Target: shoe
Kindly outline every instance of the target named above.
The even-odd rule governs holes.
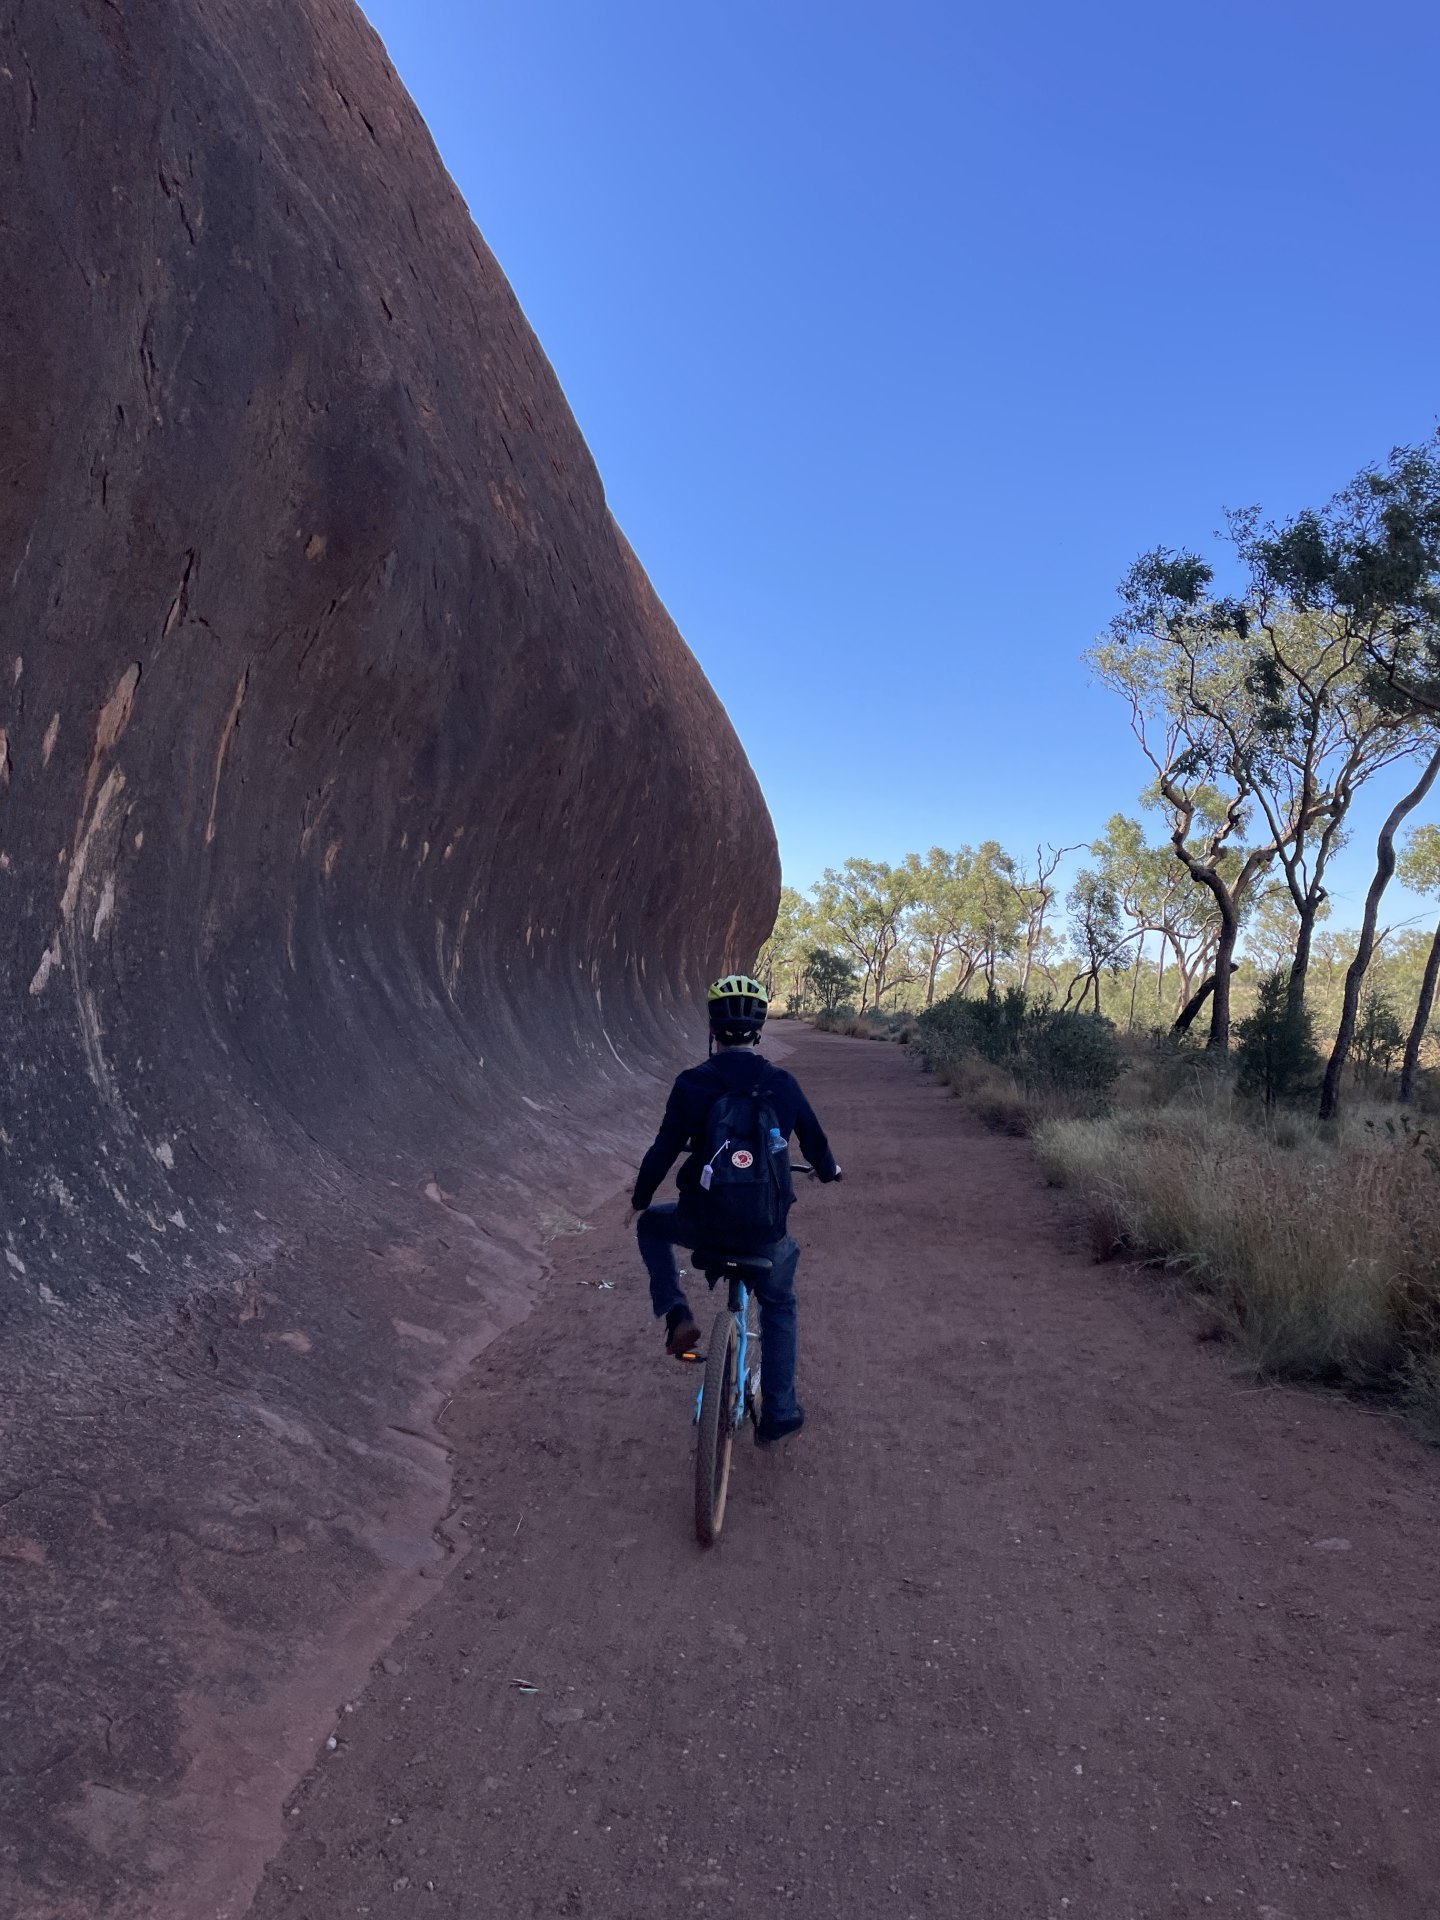
[[[755,1428],[755,1444],[763,1448],[773,1447],[795,1435],[803,1428],[805,1416],[803,1410],[788,1418],[772,1421],[763,1416]]]
[[[698,1356],[698,1348],[702,1337],[701,1331],[687,1307],[686,1309],[673,1309],[666,1316],[666,1352],[679,1360],[695,1360]]]

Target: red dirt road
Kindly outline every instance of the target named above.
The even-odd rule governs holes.
[[[848,1170],[845,1185],[803,1195],[796,1212],[806,1433],[775,1457],[738,1447],[725,1537],[706,1555],[690,1534],[690,1407],[697,1375],[663,1360],[620,1200],[561,1255],[551,1297],[487,1350],[444,1420],[457,1457],[456,1569],[335,1725],[338,1744],[291,1799],[290,1837],[255,1899],[251,1920],[334,1920],[347,1915],[661,1920],[783,1912],[804,1920],[1083,1920],[1242,1916],[1255,1920],[1434,1920],[1440,1906],[1440,1646],[1434,1566],[1440,1463],[1392,1424],[1317,1394],[1248,1388],[1197,1338],[1195,1316],[1145,1276],[1093,1264],[1066,1200],[1043,1187],[1025,1145],[986,1134],[896,1048],[801,1033],[791,1056]]]

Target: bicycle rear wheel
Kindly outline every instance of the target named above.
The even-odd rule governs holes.
[[[723,1526],[733,1441],[733,1406],[735,1394],[738,1339],[735,1318],[728,1310],[718,1314],[709,1349],[701,1397],[696,1458],[695,1504],[695,1535],[702,1546],[713,1544]]]

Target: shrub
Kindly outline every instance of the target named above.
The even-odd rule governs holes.
[[[928,1064],[937,1066],[971,1052],[994,1064],[1008,1063],[1015,1058],[1026,1013],[1025,995],[1017,988],[1008,988],[1003,995],[989,994],[983,999],[969,999],[954,995],[936,1002],[917,1018],[917,1032],[921,1050]]]
[[[1014,1085],[1034,1103],[1042,1096],[1065,1095],[1071,1111],[1085,1111],[1099,1104],[1126,1068],[1115,1030],[1108,1020],[1053,1008],[1046,1003],[1028,1004],[1020,989],[1010,988],[1003,995],[989,994],[983,999],[948,998],[929,1009],[916,1020],[916,1044],[927,1066],[943,1071],[965,1061],[982,1062],[1009,1075]]]
[[[1365,993],[1360,1006],[1353,1044],[1355,1063],[1362,1077],[1387,1076],[1404,1043],[1405,1036],[1393,1004],[1381,988],[1369,988]]]
[[[1285,975],[1276,971],[1261,982],[1255,1011],[1235,1024],[1238,1088],[1244,1094],[1260,1097],[1268,1111],[1279,1101],[1312,1089],[1318,1080],[1321,1062],[1314,1043],[1313,1018],[1303,1005],[1291,1008]]]
[[[1019,1053],[1021,1077],[1033,1084],[1077,1094],[1104,1096],[1126,1068],[1112,1023],[1094,1016],[1036,1007],[1028,1013],[1021,1030]]]

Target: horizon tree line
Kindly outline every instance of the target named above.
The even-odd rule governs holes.
[[[862,1012],[915,987],[928,1007],[940,993],[994,992],[1002,979],[1030,991],[1038,972],[1061,1004],[1101,1012],[1102,986],[1128,975],[1131,1026],[1147,958],[1160,1004],[1170,969],[1175,1028],[1184,1033],[1209,1006],[1206,1049],[1223,1055],[1231,1046],[1234,971],[1247,927],[1285,989],[1267,1002],[1298,1033],[1310,1019],[1307,991],[1328,900],[1327,875],[1361,789],[1389,768],[1406,782],[1377,835],[1374,873],[1347,966],[1319,1103],[1322,1118],[1337,1111],[1344,1072],[1366,1018],[1366,978],[1381,946],[1379,907],[1396,868],[1416,892],[1440,895],[1440,827],[1416,828],[1397,855],[1396,837],[1440,777],[1440,434],[1363,472],[1324,506],[1269,524],[1252,508],[1227,516],[1237,590],[1221,591],[1213,565],[1192,550],[1156,548],[1138,558],[1120,583],[1120,612],[1085,657],[1098,678],[1124,701],[1151,779],[1141,804],[1162,814],[1166,837],[1152,846],[1140,821],[1115,814],[1065,897],[1067,943],[1057,937],[1057,871],[1074,846],[1042,846],[1024,863],[994,842],[909,855],[896,866],[855,858],[825,872],[807,900],[789,888],[761,963],[790,997],[815,992],[832,1005],[856,988]],[[1440,976],[1440,924],[1432,935],[1403,1049],[1400,1098],[1411,1098]]]

